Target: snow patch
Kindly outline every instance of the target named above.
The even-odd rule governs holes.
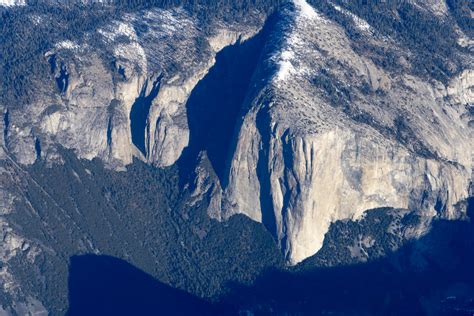
[[[139,65],[140,69],[145,73],[147,72],[147,59],[145,51],[143,47],[137,42],[133,42],[128,44],[120,44],[115,47],[114,52],[114,56],[127,60],[131,61],[135,64]]]
[[[10,7],[15,6],[22,6],[26,5],[26,0],[0,0],[0,6]]]
[[[69,40],[64,40],[66,41],[62,41],[55,44],[55,47],[58,49],[78,49],[79,47],[79,45]]]
[[[309,4],[308,4],[306,0],[294,0],[294,4],[297,9],[302,17],[310,19],[317,18],[318,16],[316,12],[313,7]]]
[[[291,62],[294,58],[294,52],[291,50],[287,50],[283,52],[282,52],[280,56],[280,60],[278,62],[279,66],[279,70],[276,76],[276,80],[279,81],[284,81],[291,74],[296,73],[296,69],[293,66],[292,62]]]
[[[136,41],[138,40],[135,30],[132,26],[122,21],[117,21],[107,29],[99,29],[98,32],[102,35],[108,40],[111,41],[115,41],[119,36],[123,36],[127,37],[131,40]]]
[[[131,23],[122,21],[116,21],[111,25],[104,29],[99,29],[98,32],[104,37],[106,42],[117,45],[114,48],[114,56],[120,59],[122,58],[131,62],[139,66],[145,74],[147,70],[147,57],[144,48],[140,45],[138,36],[135,29]],[[130,41],[126,43],[120,41],[115,42],[121,36],[127,37]]]
[[[31,19],[34,25],[37,25],[35,26],[42,24],[44,19],[39,15],[31,15]]]
[[[373,29],[369,23],[365,20],[352,13],[347,10],[346,10],[335,4],[331,3],[330,3],[334,8],[336,10],[350,17],[353,21],[356,27],[360,30],[367,33],[372,34],[373,34]]]
[[[305,34],[307,28],[315,23],[325,23],[324,18],[318,14],[314,8],[304,0],[294,0],[293,2],[295,9],[290,17],[291,21],[289,27],[291,30],[288,35],[284,40],[282,51],[274,55],[271,59],[277,66],[278,70],[274,78],[275,82],[279,83],[286,80],[293,75],[307,74],[311,71],[305,67],[298,64],[298,57],[295,52],[305,51],[305,41],[301,38],[301,34]]]

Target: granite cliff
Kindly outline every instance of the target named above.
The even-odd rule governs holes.
[[[398,221],[408,213],[420,220],[406,228],[402,241],[420,238],[429,232],[433,220],[467,220],[467,202],[473,191],[474,70],[471,32],[450,1],[402,2],[394,7],[384,3],[379,15],[371,13],[375,8],[358,7],[351,1],[283,1],[274,11],[250,10],[239,20],[220,17],[207,19],[183,6],[122,11],[77,36],[60,33],[48,44],[38,48],[38,71],[28,79],[32,93],[12,97],[6,83],[0,100],[3,136],[1,140],[0,225],[4,242],[0,247],[2,289],[16,313],[41,311],[63,305],[25,281],[24,274],[34,273],[50,281],[48,272],[37,270],[38,261],[66,265],[65,257],[80,253],[111,253],[128,259],[169,283],[179,283],[171,267],[192,265],[194,246],[185,239],[188,228],[195,243],[208,242],[205,236],[233,224],[247,232],[234,240],[251,259],[255,250],[271,253],[267,262],[256,264],[249,276],[241,277],[246,283],[268,265],[278,265],[268,240],[257,234],[270,234],[287,265],[308,264],[325,245],[325,236],[335,222],[362,222],[371,210]],[[202,297],[213,297],[229,279],[228,275],[214,278],[212,270],[201,272],[196,280],[182,268],[191,285],[177,285]],[[96,211],[103,226],[125,227],[123,241],[110,230],[111,240],[123,243],[123,254],[108,246],[100,232],[82,223]],[[174,235],[184,254],[176,255],[168,248],[155,251],[148,243],[149,230],[137,237],[140,227],[165,227],[156,243]],[[19,15],[39,28],[48,18],[48,12],[21,6]],[[67,247],[59,244],[51,225],[59,225],[74,235]],[[135,184],[137,188],[116,187],[111,178]],[[166,225],[156,219],[158,205],[169,220]],[[383,242],[371,237],[363,244],[379,246]],[[67,182],[63,188],[52,180],[53,175]],[[239,213],[263,225],[253,227]],[[215,245],[227,244],[226,238],[214,238]],[[5,73],[21,66],[6,64]],[[21,259],[27,262],[23,271],[16,262]],[[143,218],[137,219],[129,210],[136,210]],[[158,263],[169,271],[153,270]],[[215,282],[207,291],[199,286]],[[83,202],[88,192],[95,198]],[[354,258],[363,258],[351,247]],[[109,3],[97,8],[108,10]],[[80,4],[85,7],[103,4]]]

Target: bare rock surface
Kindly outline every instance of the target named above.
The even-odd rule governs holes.
[[[274,233],[289,261],[294,264],[316,253],[321,247],[330,223],[342,219],[359,219],[367,209],[386,207],[410,209],[427,215],[453,219],[463,217],[465,211],[457,205],[469,196],[468,190],[471,179],[473,145],[472,140],[472,124],[469,109],[473,102],[473,69],[469,68],[453,78],[447,86],[437,81],[429,81],[405,72],[391,73],[377,66],[368,58],[353,51],[350,40],[340,26],[328,19],[304,1],[295,1],[278,27],[285,36],[276,39],[279,48],[266,61],[265,67],[276,70],[271,81],[257,92],[240,127],[230,169],[225,194],[227,202],[221,218],[226,218],[236,213],[243,213],[264,224]],[[368,25],[358,20],[367,32],[368,39],[382,45],[386,45]]]
[[[251,36],[261,28],[263,18],[257,14],[249,17],[247,25],[219,22],[209,36],[200,29],[197,20],[182,9],[165,10],[153,9],[135,14],[128,14],[100,28],[88,37],[98,40],[99,44],[86,41],[80,43],[69,40],[58,42],[53,49],[45,53],[56,81],[56,88],[45,83],[31,103],[26,106],[6,106],[4,111],[10,123],[4,128],[7,147],[21,164],[32,164],[40,155],[54,162],[57,155],[50,144],[59,144],[66,148],[74,149],[79,157],[88,159],[101,158],[112,168],[121,169],[132,162],[134,156],[160,167],[170,166],[178,159],[189,141],[189,130],[187,125],[186,102],[195,85],[202,79],[213,64],[215,54],[224,47]],[[37,152],[40,144],[42,153]]]
[[[10,219],[20,201],[32,218],[42,220],[37,207],[29,202],[36,199],[25,195],[27,184],[42,194],[35,200],[45,200],[64,217],[64,231],[76,224],[48,192],[48,188],[40,186],[25,170],[36,162],[46,161],[49,166],[66,164],[61,148],[72,150],[77,157],[89,160],[98,158],[110,169],[123,171],[137,158],[157,168],[175,167],[190,149],[199,149],[186,177],[185,190],[193,188],[188,200],[182,202],[188,209],[205,202],[209,216],[228,225],[234,215],[243,214],[264,225],[273,236],[289,264],[295,265],[319,252],[332,223],[342,220],[362,221],[368,210],[377,209],[377,217],[386,210],[394,220],[386,232],[402,241],[420,237],[429,230],[432,219],[466,219],[466,203],[473,180],[474,70],[472,39],[459,28],[453,33],[460,48],[453,56],[463,65],[445,80],[416,71],[416,52],[394,36],[388,36],[337,1],[323,3],[341,19],[334,19],[304,0],[287,2],[271,20],[261,56],[254,56],[257,65],[240,108],[232,136],[220,150],[222,170],[216,170],[210,153],[192,143],[188,101],[199,84],[203,82],[216,64],[216,56],[231,45],[249,42],[264,28],[265,16],[253,11],[242,22],[214,21],[210,31],[205,31],[199,20],[183,9],[150,9],[117,17],[80,39],[64,38],[42,54],[51,69],[35,85],[35,95],[27,105],[1,102],[0,179],[0,289],[19,303],[15,310],[45,313],[42,303],[23,291],[9,264],[21,256],[32,267],[38,255],[56,251],[45,242],[30,238],[25,231],[13,225]],[[377,241],[369,234],[350,241],[347,247],[352,262],[367,260]],[[420,10],[434,19],[448,19],[450,13],[444,1],[415,1]],[[80,235],[80,250],[100,252],[88,235]],[[400,227],[400,219],[411,212],[424,220],[405,228]],[[378,51],[393,54],[394,64],[377,63]],[[82,175],[73,174],[79,187],[94,174],[85,168]],[[356,41],[340,21],[349,21],[359,35]],[[54,237],[54,230],[45,224],[42,233]],[[201,239],[206,238],[207,230],[195,228]],[[23,1],[2,1],[1,5],[13,5]],[[100,192],[109,203],[112,192]],[[131,240],[144,247],[143,240],[134,236]],[[222,99],[223,110],[230,102]],[[189,214],[179,214],[185,222]],[[135,248],[130,240],[129,251]],[[371,47],[361,47],[361,41]]]

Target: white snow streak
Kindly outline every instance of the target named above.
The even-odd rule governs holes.
[[[26,0],[0,0],[0,6],[6,6],[4,7],[15,6],[21,6],[26,5]]]
[[[272,57],[272,60],[278,65],[278,70],[275,76],[275,82],[279,83],[288,79],[291,75],[304,73],[308,70],[294,65],[297,59],[296,52],[302,51],[301,47],[304,47],[305,42],[301,39],[300,34],[305,33],[300,29],[304,29],[307,25],[316,21],[323,21],[323,19],[315,10],[315,9],[304,0],[293,0],[295,8],[293,19],[292,31],[289,34],[285,40],[284,47],[281,52]]]
[[[317,14],[312,6],[308,4],[306,0],[294,0],[294,4],[299,12],[301,16],[310,19],[312,19],[317,17]]]
[[[372,27],[370,25],[367,21],[348,11],[335,4],[331,3],[330,3],[336,10],[350,17],[353,21],[356,27],[358,28],[362,31],[364,31],[368,33],[373,33]]]
[[[55,47],[58,49],[75,49],[79,48],[79,45],[69,40],[65,40],[55,44]]]

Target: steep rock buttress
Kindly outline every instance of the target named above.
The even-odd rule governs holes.
[[[473,71],[467,69],[447,85],[435,80],[429,81],[405,72],[391,73],[374,64],[372,60],[354,51],[344,29],[302,0],[297,0],[283,10],[281,20],[276,26],[267,57],[260,73],[273,73],[272,78],[257,91],[253,91],[237,134],[235,146],[219,208],[212,203],[210,213],[219,218],[227,218],[233,214],[242,213],[262,223],[272,232],[290,263],[295,264],[316,253],[321,247],[330,223],[337,220],[361,218],[366,210],[381,207],[402,208],[417,212],[428,219],[437,217],[453,219],[465,216],[464,202],[469,195],[472,165],[472,122],[467,109],[472,101]],[[370,27],[359,18],[358,22],[372,40],[382,44],[384,40],[371,33]]]

